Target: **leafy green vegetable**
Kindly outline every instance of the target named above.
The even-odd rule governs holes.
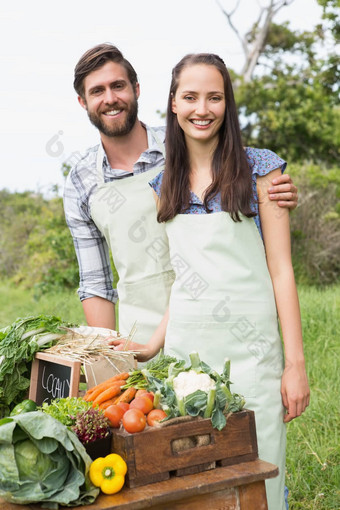
[[[161,380],[168,377],[168,370],[170,365],[179,361],[174,357],[168,355],[164,355],[162,349],[158,355],[148,362],[146,364],[145,368],[148,374]],[[139,389],[143,389],[147,387],[147,380],[142,370],[136,370],[131,372],[129,377],[126,382],[123,388],[125,389],[132,386]]]
[[[91,407],[87,410],[83,412],[78,413],[76,417],[75,423],[72,427],[72,431],[76,434],[79,440],[84,444],[85,444],[104,438],[108,436],[110,432],[110,423],[103,413],[100,409]]]
[[[72,324],[64,324],[59,317],[46,315],[40,315],[23,318],[18,318],[12,325],[8,326],[0,331],[0,417],[8,415],[13,407],[24,399],[30,383],[30,377],[31,363],[34,357],[35,353],[51,346],[60,338],[65,334],[65,327],[71,327]]]
[[[25,439],[27,440],[20,441],[14,445],[15,459],[19,473],[20,480],[26,481],[24,480],[38,481],[43,480],[47,475],[51,471],[57,467],[57,463],[52,460],[50,456],[40,451],[30,439]]]
[[[178,360],[168,365],[168,376],[160,380],[147,369],[141,370],[148,382],[147,388],[155,393],[154,405],[160,406],[167,414],[167,419],[173,418],[182,415],[199,416],[211,419],[213,427],[221,430],[226,424],[226,415],[231,412],[236,412],[242,409],[245,403],[243,396],[230,392],[230,361],[226,359],[222,375],[218,373],[200,359],[198,353],[190,353],[191,366],[185,366],[185,360]]]
[[[101,410],[97,408],[92,408],[92,402],[87,402],[82,398],[70,397],[52,400],[50,404],[44,402],[40,409],[62,423],[75,433],[80,441],[84,444],[101,439],[109,435],[109,431],[110,423]]]
[[[202,409],[207,407],[207,393],[201,390],[197,390],[189,395],[184,399],[184,415],[187,414],[193,416],[197,416],[200,414]]]
[[[71,397],[53,399],[50,403],[44,402],[40,409],[44,412],[50,415],[65,425],[69,427],[73,426],[76,421],[76,417],[78,413],[82,413],[86,411],[92,407],[92,402],[86,402],[83,398]]]
[[[84,447],[73,433],[64,425],[46,413],[39,411],[34,411],[13,416],[10,421],[0,426],[0,496],[9,502],[19,504],[42,503],[44,507],[55,509],[60,505],[75,506],[93,503],[99,493],[99,489],[93,486],[89,478],[89,469],[92,461]]]

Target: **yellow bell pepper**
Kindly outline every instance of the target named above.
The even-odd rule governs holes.
[[[113,494],[121,490],[124,484],[127,467],[126,463],[120,455],[112,453],[108,455],[104,458],[100,457],[94,460],[91,464],[89,474],[91,481],[95,486],[100,487],[101,491],[106,494]]]

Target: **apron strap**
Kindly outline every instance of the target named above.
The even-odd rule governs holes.
[[[100,184],[104,183],[103,163],[104,155],[104,150],[101,142],[100,142],[98,147],[96,161],[96,166],[98,183],[100,183]],[[150,131],[156,142],[165,160],[165,146],[163,142],[162,142],[155,131],[151,128],[150,127]]]
[[[153,128],[150,128],[150,131],[152,135],[156,141],[157,144],[159,149],[162,154],[165,160],[165,146],[164,142],[162,142],[156,132]]]

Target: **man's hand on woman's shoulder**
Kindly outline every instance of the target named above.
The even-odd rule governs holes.
[[[280,207],[285,207],[289,209],[296,209],[298,202],[298,192],[297,188],[294,184],[289,174],[283,174],[272,181],[272,185],[267,189],[269,196],[270,200],[276,201]]]

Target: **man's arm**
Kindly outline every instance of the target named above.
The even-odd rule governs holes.
[[[115,303],[118,297],[117,292],[112,286],[113,280],[108,246],[103,236],[94,223],[87,206],[88,198],[83,183],[78,176],[74,183],[70,174],[66,180],[64,192],[64,203],[65,217],[72,236],[78,261],[80,282],[78,292],[79,297],[82,303],[86,321],[89,326],[115,329]]]
[[[112,302],[100,297],[96,297],[88,298],[82,301],[82,304],[86,320],[88,326],[108,328],[109,329],[115,330],[115,306]]]
[[[292,210],[296,208],[298,203],[298,192],[297,188],[294,184],[289,174],[282,174],[272,180],[271,185],[267,190],[270,201],[277,201],[277,205],[281,207],[290,209]]]

